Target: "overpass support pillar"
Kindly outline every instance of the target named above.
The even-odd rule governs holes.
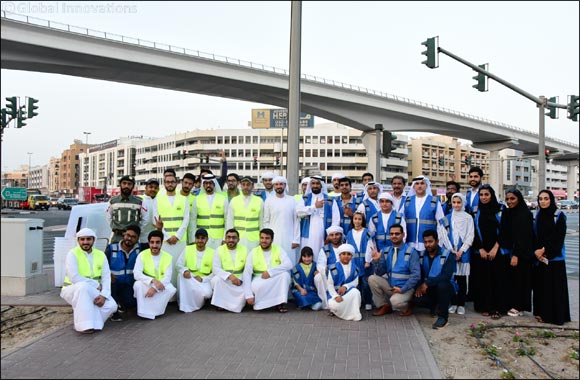
[[[497,196],[503,199],[503,163],[499,155],[499,150],[490,150],[490,164],[489,183],[493,188],[496,192]]]
[[[375,180],[380,182],[380,164],[381,160],[380,153],[380,143],[378,140],[377,135],[381,133],[381,131],[375,131],[365,131],[362,136],[363,144],[367,153],[367,171],[371,173],[375,173]]]
[[[575,161],[571,161],[567,163],[567,199],[570,200],[574,200],[574,196],[577,189],[576,183],[577,183],[576,169],[578,165],[579,164]]]
[[[490,151],[490,170],[488,183],[493,187],[496,192],[497,196],[503,199],[503,161],[498,154],[502,149],[512,148],[519,143],[517,139],[509,139],[505,140],[474,143],[474,147]]]

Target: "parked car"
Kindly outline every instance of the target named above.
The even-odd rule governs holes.
[[[57,204],[57,206],[59,210],[63,209],[65,210],[69,210],[74,206],[78,205],[78,200],[75,198],[67,198],[61,197],[63,198],[60,198]]]
[[[580,207],[579,206],[578,202],[571,200],[561,200],[558,202],[559,204],[558,208],[566,210],[578,209]]]
[[[57,207],[59,199],[60,198],[52,197],[51,196],[49,203],[49,207]]]

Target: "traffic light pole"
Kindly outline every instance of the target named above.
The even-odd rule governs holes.
[[[546,97],[544,96],[537,97],[510,83],[484,69],[477,65],[473,64],[441,47],[437,47],[437,51],[446,55],[469,67],[479,73],[483,74],[505,86],[536,103],[539,109],[539,123],[538,158],[539,162],[538,167],[538,185],[537,194],[540,190],[545,189],[546,181],[546,167],[545,144],[545,107],[569,109],[569,105],[564,105],[547,101]]]

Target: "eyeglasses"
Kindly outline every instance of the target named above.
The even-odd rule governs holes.
[[[397,236],[403,234],[400,232],[390,232],[390,235],[394,235]]]
[[[164,181],[164,183],[170,184],[174,184],[178,182],[174,181]]]

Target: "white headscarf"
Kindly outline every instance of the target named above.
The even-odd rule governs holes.
[[[336,250],[336,254],[339,254],[343,252],[348,252],[352,254],[350,255],[354,255],[355,251],[355,248],[350,244],[341,244]]]
[[[310,177],[310,182],[309,180],[308,185],[305,192],[305,195],[312,193],[311,186],[312,179],[320,181],[322,186],[321,194],[327,194],[327,188],[326,184],[322,178],[323,177],[319,176],[315,175]]]
[[[286,185],[285,188],[284,193],[287,194],[288,194],[288,190],[287,181],[285,177],[279,176],[275,176],[272,181],[272,185],[274,185],[278,183],[283,183]]]
[[[76,238],[83,237],[92,237],[96,239],[97,238],[96,234],[92,229],[88,228],[84,228],[80,230],[79,230],[76,235]]]
[[[200,194],[202,193],[206,193],[204,186],[203,187],[204,182],[208,182],[210,181],[214,183],[214,194],[221,192],[221,187],[218,182],[216,176],[212,174],[204,174],[202,177],[200,190]]]
[[[344,234],[344,232],[342,227],[337,225],[332,225],[326,229],[326,233],[329,234],[337,232],[342,234],[343,236]]]
[[[411,188],[407,194],[407,198],[409,198],[415,195],[416,195],[416,190],[415,192],[414,186],[416,182],[421,181],[425,182],[427,186],[426,191],[426,196],[428,195],[432,195],[431,184],[429,179],[425,176],[421,175],[413,179],[413,181],[411,185]]]
[[[363,200],[365,200],[370,197],[368,197],[368,187],[370,186],[374,186],[378,187],[379,191],[379,194],[383,191],[381,186],[380,183],[373,181],[369,181],[365,186],[364,191],[364,195]]]
[[[386,192],[381,192],[380,194],[379,192],[378,198],[379,200],[384,199],[388,200],[389,201],[393,204],[394,204],[394,199],[392,195],[390,193]]]
[[[263,181],[265,179],[273,179],[277,176],[274,173],[270,172],[266,172],[261,175],[261,181]]]

